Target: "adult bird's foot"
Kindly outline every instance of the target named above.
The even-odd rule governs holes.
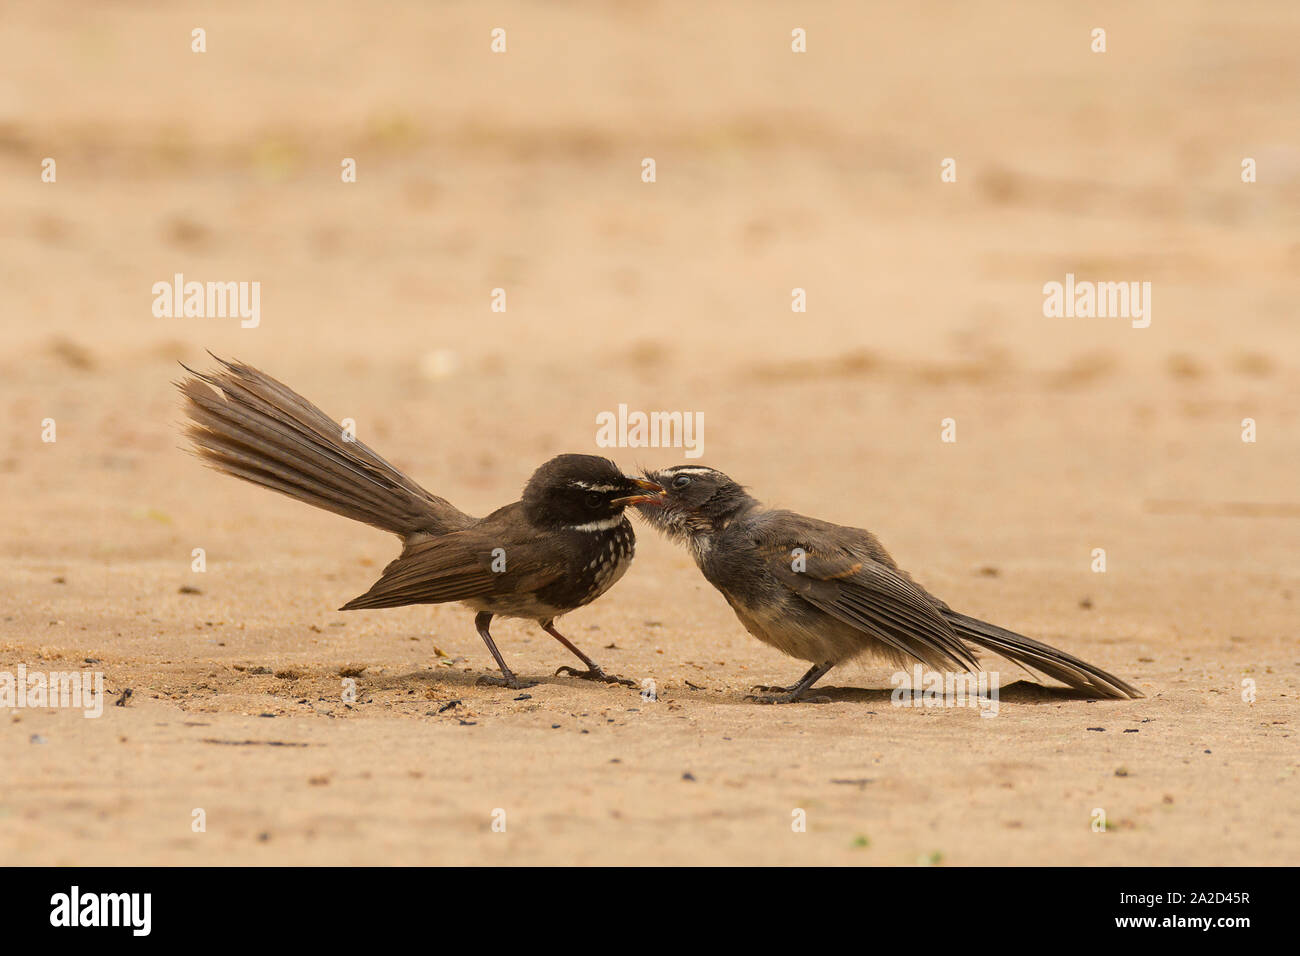
[[[629,679],[607,674],[597,666],[584,671],[580,671],[573,667],[565,665],[557,669],[556,675],[565,674],[579,678],[613,684],[619,684],[636,689],[639,685],[634,681]]]
[[[778,704],[801,703],[819,704],[831,702],[831,698],[824,695],[798,695],[791,692],[772,695],[746,695],[745,699],[761,704],[773,705]],[[781,688],[771,688],[776,691]]]
[[[752,691],[759,692],[766,695],[779,694],[790,694],[795,690],[794,686],[760,685],[755,685],[750,688]]]
[[[519,690],[535,686],[538,682],[519,679],[512,673],[507,676],[484,675],[477,679],[476,684],[485,684]]]

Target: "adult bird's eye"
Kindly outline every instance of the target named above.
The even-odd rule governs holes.
[[[603,497],[601,494],[594,492],[588,492],[584,497],[585,504],[589,507],[594,508],[599,506],[603,502]]]
[[[672,484],[676,488],[682,488],[689,484],[691,479],[686,475],[680,475],[675,477]]]

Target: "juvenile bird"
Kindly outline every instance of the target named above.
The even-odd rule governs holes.
[[[662,497],[662,488],[654,482],[625,475],[609,460],[589,455],[559,455],[538,468],[524,487],[522,498],[480,519],[471,517],[410,479],[297,393],[252,366],[218,359],[222,367],[211,373],[194,373],[179,384],[190,420],[186,431],[199,458],[218,470],[327,510],[399,535],[404,549],[366,593],[344,604],[341,611],[460,601],[476,612],[475,625],[502,674],[481,680],[516,689],[532,685],[519,679],[506,664],[488,629],[493,615],[532,619],[582,661],[585,671],[563,666],[557,671],[592,680],[636,686],[632,680],[610,676],[554,627],[556,617],[598,599],[623,576],[632,561],[636,537],[623,509]]]
[[[1043,672],[1079,690],[1109,698],[1144,696],[1128,683],[1059,649],[955,611],[932,595],[899,568],[874,535],[865,530],[836,525],[788,511],[767,509],[727,475],[707,467],[685,465],[644,473],[646,478],[665,487],[666,496],[658,508],[637,507],[650,524],[688,547],[706,579],[722,593],[748,631],[763,642],[813,665],[794,686],[755,688],[768,693],[752,698],[768,704],[798,701],[833,667],[867,653],[898,665],[917,660],[937,671],[978,671],[974,645]]]

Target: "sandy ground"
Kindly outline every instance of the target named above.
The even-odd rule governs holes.
[[[108,705],[98,720],[59,708],[0,711],[0,863],[347,863],[1292,864],[1300,862],[1295,701],[1300,693],[1300,429],[1300,282],[1300,10],[1294,4],[906,5],[690,4],[394,5],[380,18],[338,3],[285,7],[9,2],[0,42],[0,410],[0,670],[102,670]],[[595,414],[619,406],[704,412],[704,456],[770,502],[875,531],[918,578],[956,607],[1049,641],[1134,681],[1148,697],[1115,704],[1037,690],[1003,662],[1000,714],[891,706],[889,669],[863,665],[828,677],[832,704],[764,708],[743,700],[750,685],[792,681],[804,667],[751,639],[683,553],[643,531],[635,567],[611,593],[560,626],[611,671],[656,682],[659,699],[552,675],[567,653],[530,623],[499,622],[496,639],[515,670],[540,682],[527,695],[474,684],[493,665],[463,608],[338,613],[397,551],[395,539],[206,471],[180,450],[175,362],[207,363],[204,348],[259,364],[320,404],[424,485],[478,515],[515,498],[533,467],[559,451],[595,452]],[[174,275],[262,283],[262,322],[153,317],[151,285]],[[1042,286],[1070,272],[1091,280],[1152,282],[1152,323],[1042,316]],[[681,449],[613,449],[621,465],[683,462]],[[358,672],[356,703],[342,702],[343,671]],[[494,26],[507,27],[507,54],[488,51]],[[793,27],[808,30],[808,54],[789,52]],[[358,183],[340,183],[342,158],[358,159]],[[208,53],[189,52],[194,26],[207,28]],[[790,313],[793,287],[807,289],[808,314]],[[1094,26],[1107,28],[1108,52],[1088,51]],[[942,158],[957,159],[957,183],[939,182]],[[1259,182],[1240,182],[1245,156],[1257,159]],[[40,182],[42,158],[57,160],[57,183]],[[640,182],[642,158],[656,158],[657,182]],[[958,442],[940,442],[940,420],[952,417]],[[496,287],[507,289],[508,311],[488,310]],[[1257,421],[1258,442],[1241,441],[1241,419]]]

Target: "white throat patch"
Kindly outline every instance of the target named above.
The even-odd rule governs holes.
[[[624,520],[622,514],[582,524],[568,526],[569,530],[584,532],[595,532],[609,530],[617,526]]]

